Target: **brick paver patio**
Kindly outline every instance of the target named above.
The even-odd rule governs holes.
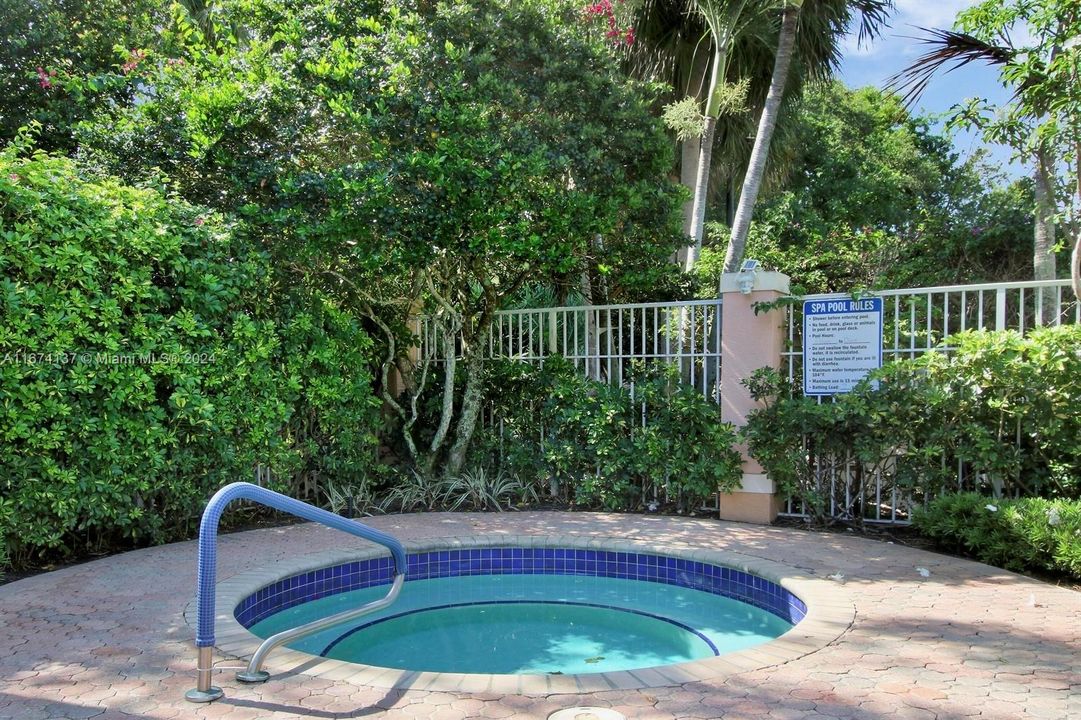
[[[527,695],[386,689],[310,676],[301,668],[276,667],[273,654],[267,668],[277,673],[267,685],[241,686],[228,670],[214,676],[227,695],[211,705],[193,705],[182,698],[195,680],[193,631],[183,613],[195,590],[195,544],[183,543],[137,551],[0,586],[0,717],[21,720],[65,718],[321,718],[427,718],[449,720],[472,718],[546,718],[557,710],[578,705],[612,708],[635,720],[711,718],[970,718],[1081,719],[1081,594],[986,566],[900,546],[847,536],[670,517],[529,512],[498,514],[434,514],[379,517],[370,523],[409,541],[437,537],[559,535],[640,541],[657,548],[695,548],[730,551],[783,564],[819,578],[844,574],[836,590],[856,607],[854,622],[829,646],[798,659],[717,679],[632,690],[611,690],[577,694]],[[299,555],[356,546],[361,542],[318,526],[302,525],[222,536],[219,557],[220,581],[260,566],[294,560]],[[219,665],[239,665],[218,655]]]

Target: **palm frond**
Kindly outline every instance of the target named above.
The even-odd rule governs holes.
[[[636,31],[636,40],[628,55],[628,69],[633,76],[650,80],[669,83],[681,95],[700,95],[701,89],[689,86],[690,67],[695,64],[695,57],[708,58],[711,53],[711,45],[702,16],[693,12],[692,0],[645,0],[638,6],[633,23]]]
[[[801,12],[794,59],[792,78],[819,81],[829,79],[838,69],[842,60],[843,38],[854,30],[860,44],[873,39],[889,26],[888,21],[894,6],[893,0],[819,0],[813,3],[805,3]]]
[[[886,88],[899,93],[905,106],[909,107],[918,100],[935,74],[944,68],[947,73],[974,62],[982,62],[992,65],[1003,65],[1011,61],[1017,52],[1013,47],[1006,45],[994,45],[968,34],[952,31],[919,27],[926,36],[913,38],[932,48],[889,79]]]
[[[872,40],[879,36],[884,29],[889,27],[888,21],[894,6],[893,0],[852,0],[847,4],[849,12],[857,13],[859,19],[857,37],[857,42],[861,45],[865,42]]]

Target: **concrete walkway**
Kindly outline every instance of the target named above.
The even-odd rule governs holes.
[[[852,625],[827,647],[797,659],[721,678],[668,686],[549,696],[383,689],[306,675],[302,669],[267,665],[276,676],[264,686],[240,686],[226,670],[214,677],[227,696],[211,705],[193,705],[182,698],[195,681],[193,631],[183,614],[195,589],[195,544],[185,543],[137,551],[0,586],[0,717],[21,720],[68,718],[225,718],[232,719],[337,718],[546,718],[557,710],[579,705],[611,708],[635,720],[711,718],[966,718],[1067,720],[1081,718],[1081,594],[975,563],[861,538],[702,520],[605,514],[532,512],[497,514],[428,514],[374,518],[370,524],[411,541],[440,537],[557,535],[643,541],[656,548],[695,548],[734,552],[783,564],[818,578],[843,573],[838,592],[856,607]],[[294,562],[296,556],[362,544],[338,533],[308,524],[222,536],[219,554],[219,579],[224,580],[265,564]],[[218,655],[220,665],[238,665]]]

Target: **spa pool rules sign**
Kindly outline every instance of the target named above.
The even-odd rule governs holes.
[[[830,395],[849,391],[872,370],[882,367],[882,315],[883,307],[881,298],[839,299],[805,301],[803,309],[804,369],[804,395]]]

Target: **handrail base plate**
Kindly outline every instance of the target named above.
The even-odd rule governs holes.
[[[212,686],[206,691],[195,689],[190,690],[185,693],[185,698],[189,701],[195,703],[210,703],[223,697],[224,693],[222,689],[216,686]]]
[[[266,682],[270,676],[269,672],[261,670],[255,671],[246,670],[236,673],[236,679],[241,682],[252,684]]]

